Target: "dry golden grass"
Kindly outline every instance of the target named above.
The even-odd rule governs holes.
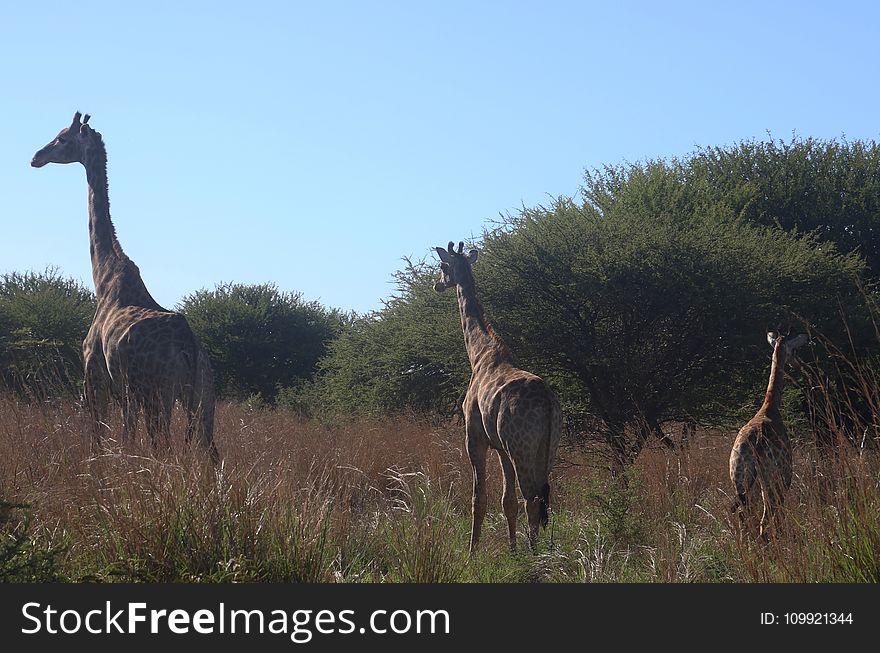
[[[9,397],[0,399],[0,500],[23,507],[4,510],[6,538],[27,533],[27,546],[14,556],[44,556],[34,579],[174,581],[554,581],[876,581],[880,572],[880,496],[876,464],[848,453],[834,466],[817,466],[811,447],[799,446],[784,525],[778,540],[766,546],[745,536],[732,513],[727,464],[733,433],[700,432],[678,456],[657,448],[646,448],[623,483],[610,480],[600,457],[567,442],[554,475],[553,517],[537,554],[507,552],[505,526],[500,509],[500,475],[497,464],[490,464],[490,510],[480,555],[467,559],[472,471],[462,451],[463,429],[459,422],[438,423],[416,417],[330,421],[305,420],[289,412],[220,403],[214,431],[223,462],[214,469],[200,450],[175,439],[170,450],[154,451],[149,442],[119,442],[120,424],[110,424],[101,448],[91,446],[87,416],[74,405],[29,404]],[[175,414],[174,433],[183,433],[182,415]]]

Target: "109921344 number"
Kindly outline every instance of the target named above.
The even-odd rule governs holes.
[[[782,622],[788,625],[807,625],[830,624],[852,624],[853,620],[852,613],[820,612],[789,612],[783,614],[783,618]]]

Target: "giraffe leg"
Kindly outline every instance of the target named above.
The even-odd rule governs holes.
[[[760,524],[760,536],[766,543],[776,538],[779,523],[780,513],[780,509],[784,501],[782,489],[778,483],[768,482],[763,486],[763,502],[764,508]]]
[[[516,547],[516,527],[519,508],[519,503],[517,495],[516,480],[516,473],[512,462],[507,453],[499,449],[497,451],[498,457],[502,467],[504,486],[502,498],[502,507],[508,523],[508,528],[510,547],[511,551],[515,551]]]
[[[758,465],[754,448],[748,442],[735,444],[731,452],[730,465],[730,475],[737,497],[732,507],[732,511],[737,512],[741,526],[746,528],[751,536],[755,536],[759,529],[755,522],[754,510],[756,507],[753,500],[756,496],[758,480]]]
[[[148,402],[146,411],[147,427],[154,449],[160,446],[166,450],[170,448],[170,420],[174,402],[173,397],[170,401],[167,397],[157,396]]]
[[[122,401],[123,421],[123,436],[126,441],[133,442],[136,436],[138,420],[140,409],[139,403],[126,391],[125,395]]]
[[[763,510],[763,494],[757,483],[754,488],[746,494],[738,498],[738,516],[740,527],[740,538],[744,535],[751,539],[759,538],[761,534],[761,519],[759,511]]]
[[[220,455],[213,441],[214,407],[214,400],[212,388],[201,379],[198,388],[190,388],[181,399],[187,414],[187,425],[185,434],[187,445],[191,443],[194,437],[197,436],[200,444],[208,451],[212,464],[217,465],[220,461]]]
[[[106,369],[106,362],[100,342],[93,333],[94,326],[93,324],[83,342],[83,365],[84,369],[83,384],[83,396],[87,408],[92,419],[92,447],[99,446],[102,439],[103,431],[108,428],[107,422],[110,399],[110,387]]]
[[[468,453],[473,469],[474,482],[473,487],[472,516],[473,516],[470,549],[470,554],[474,553],[478,544],[482,525],[487,509],[488,495],[486,483],[486,470],[488,446],[488,442],[484,435],[479,434],[472,438],[469,427],[467,447]]]
[[[529,525],[529,545],[533,553],[537,551],[537,547],[539,527],[541,523],[541,497],[537,495],[529,498],[526,502],[526,507]]]
[[[533,553],[537,552],[537,546],[539,529],[542,524],[546,508],[545,502],[549,495],[544,497],[543,490],[545,483],[540,481],[538,476],[525,472],[520,467],[519,479],[520,489],[526,500],[526,510],[528,522],[529,545]]]
[[[102,430],[106,428],[107,422],[107,416],[110,397],[106,385],[97,380],[94,375],[86,373],[84,380],[84,396],[87,407],[92,420],[92,446],[99,446],[102,438]]]
[[[198,433],[199,444],[207,450],[212,464],[216,466],[220,461],[220,455],[216,446],[213,441],[213,409],[209,415],[204,407],[195,408],[187,407],[187,416],[186,443],[191,444],[194,435]]]

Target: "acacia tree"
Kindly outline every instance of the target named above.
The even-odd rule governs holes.
[[[864,266],[856,255],[842,256],[813,237],[799,237],[779,229],[751,226],[720,211],[709,215],[657,214],[647,219],[626,208],[610,207],[601,212],[589,204],[564,200],[549,208],[526,209],[484,237],[483,274],[488,301],[504,313],[504,332],[512,347],[537,368],[572,376],[582,388],[589,412],[596,420],[619,465],[634,459],[650,432],[660,432],[661,422],[688,417],[716,422],[737,415],[752,402],[764,368],[765,331],[798,315],[809,316],[819,329],[837,315],[838,305],[858,303],[856,280]]]
[[[862,352],[876,344],[863,300],[873,294],[875,231],[880,203],[880,149],[874,144],[793,140],[789,143],[744,143],[731,148],[702,149],[689,159],[611,166],[587,172],[580,198],[520,211],[483,235],[480,260],[474,271],[487,314],[523,365],[550,379],[569,413],[590,417],[622,463],[634,458],[649,432],[658,432],[664,421],[684,418],[726,425],[752,413],[766,381],[767,352],[765,331],[803,318],[812,329]],[[398,410],[406,406],[435,410],[442,394],[454,403],[464,391],[469,375],[454,307],[429,291],[434,264],[402,270],[400,292],[382,310],[365,318],[335,343],[321,367],[333,397],[366,397],[375,411]],[[846,315],[847,333],[841,327],[840,314]]]
[[[873,141],[824,140],[794,137],[790,140],[747,141],[726,147],[703,147],[686,159],[659,160],[622,166],[609,166],[587,172],[582,192],[584,201],[601,213],[625,210],[635,215],[652,216],[664,213],[703,213],[721,208],[749,224],[778,227],[786,231],[815,234],[820,240],[834,243],[839,253],[855,252],[866,260],[869,277],[880,277],[880,145]]]

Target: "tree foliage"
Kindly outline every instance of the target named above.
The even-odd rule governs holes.
[[[397,412],[404,409],[448,414],[454,411],[469,377],[470,369],[463,347],[455,296],[451,293],[441,295],[432,291],[434,272],[430,263],[422,262],[414,264],[407,259],[405,269],[396,273],[397,291],[381,310],[359,318],[331,344],[329,354],[321,363],[320,395],[325,409],[348,414],[380,414]]]
[[[200,290],[184,298],[179,306],[209,355],[213,367],[216,389],[219,394],[240,398],[256,395],[273,402],[279,389],[295,387],[312,377],[318,360],[326,354],[328,345],[348,318],[338,311],[326,308],[316,302],[304,302],[299,293],[282,292],[273,284],[250,285],[234,283],[219,284],[214,290]]]
[[[585,413],[612,444],[630,439],[636,453],[646,434],[668,420],[691,419],[720,424],[754,412],[766,382],[769,357],[765,331],[804,320],[808,326],[840,341],[867,331],[860,283],[868,276],[880,193],[877,177],[878,150],[874,144],[808,141],[744,143],[731,148],[700,149],[690,160],[656,161],[587,172],[580,198],[561,200],[548,207],[526,208],[487,231],[479,244],[482,254],[473,272],[490,320],[525,367],[550,379],[570,412]],[[321,366],[328,397],[345,410],[393,411],[408,408],[446,410],[462,397],[469,375],[454,298],[433,294],[434,262],[408,267],[398,274],[398,293],[382,310],[359,321],[334,344]],[[848,315],[851,333],[841,332],[840,313]]]
[[[92,292],[74,280],[62,277],[57,270],[48,269],[43,272],[11,272],[0,277],[0,372],[4,386],[19,393],[41,399],[66,394],[78,394],[82,374],[82,343],[95,312],[95,299]]]
[[[869,276],[880,277],[880,146],[874,141],[800,139],[795,137],[788,142],[777,140],[743,142],[731,147],[704,147],[685,160],[658,161],[622,166],[610,166],[587,172],[582,198],[600,213],[625,210],[636,215],[648,216],[660,213],[706,213],[722,208],[749,224],[778,227],[786,231],[815,234],[820,240],[832,242],[841,253],[855,252],[866,260]]]
[[[483,238],[486,300],[502,315],[509,345],[538,370],[569,375],[581,386],[586,409],[597,418],[610,444],[623,443],[627,432],[636,433],[635,452],[649,432],[667,420],[688,419],[717,422],[740,415],[753,404],[760,386],[766,379],[766,331],[807,316],[814,327],[827,332],[836,326],[839,305],[857,306],[859,298],[856,281],[864,265],[856,255],[842,256],[813,236],[800,236],[774,228],[751,225],[722,213],[705,216],[660,213],[648,218],[617,208],[600,213],[588,205],[563,200],[553,207],[525,210]]]

